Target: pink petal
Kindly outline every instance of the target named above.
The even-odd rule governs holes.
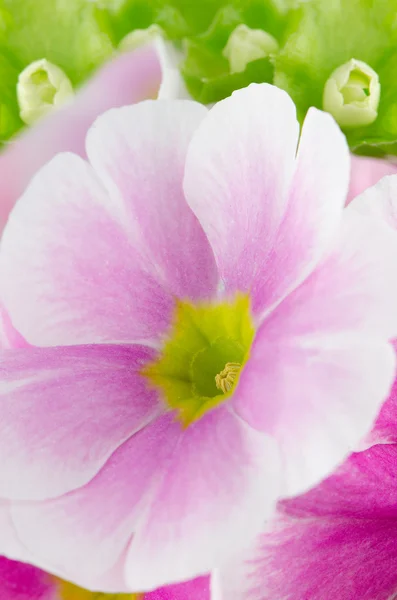
[[[301,493],[329,474],[358,444],[369,431],[390,389],[394,377],[395,361],[394,351],[387,341],[397,333],[397,279],[394,272],[397,259],[397,238],[386,226],[348,210],[341,238],[334,251],[310,277],[281,303],[263,324],[256,336],[249,361],[242,374],[233,402],[237,413],[252,426],[275,436],[281,445],[285,471],[287,496]]]
[[[348,185],[349,155],[345,138],[331,117],[327,114],[312,108],[308,112],[303,125],[296,162],[296,168],[289,194],[288,206],[271,252],[263,269],[261,280],[257,282],[257,304],[267,308],[278,301],[301,282],[311,272],[328,251],[341,223],[343,211]]]
[[[29,553],[23,546],[18,538],[11,518],[10,509],[10,503],[0,499],[0,548],[1,554],[10,558],[17,558],[21,560],[29,561]],[[0,598],[2,598],[1,593],[1,580],[0,583]],[[1,579],[1,566],[0,568],[0,581]]]
[[[113,202],[124,203],[129,228],[134,245],[158,275],[159,280],[177,297],[207,298],[215,289],[218,277],[212,252],[207,239],[197,219],[187,204],[183,193],[182,184],[187,149],[193,133],[208,111],[198,103],[186,101],[164,101],[149,102],[109,112],[97,120],[87,137],[87,153],[92,164]]]
[[[28,348],[3,352],[0,370],[0,403],[2,417],[0,427],[0,453],[2,457],[0,468],[0,496],[17,499],[41,499],[63,494],[88,482],[99,470],[115,449],[125,440],[156,417],[160,411],[156,393],[148,390],[145,380],[136,373],[147,361],[153,358],[153,353],[142,346],[115,346],[61,347],[48,349]]]
[[[150,592],[144,595],[144,600],[210,600],[210,579],[208,576],[204,576],[185,582],[160,588],[152,592]]]
[[[397,443],[397,378],[395,378],[389,396],[382,406],[380,412],[372,429],[361,445],[360,448],[364,449],[376,444],[382,444],[389,443],[393,444]],[[397,341],[394,341],[395,352],[397,349]]]
[[[368,189],[351,203],[349,208],[357,211],[364,215],[368,216],[372,219],[388,225],[395,231],[397,230],[397,176],[390,176],[385,178],[373,187]],[[389,397],[382,407],[381,411],[372,431],[363,443],[363,447],[379,443],[393,443],[397,442],[397,428],[396,424],[397,410],[397,378],[394,383]],[[397,342],[395,341],[394,345],[396,349]]]
[[[58,596],[56,593],[56,584],[48,574],[30,565],[19,562],[9,560],[0,556],[0,594],[1,600],[58,600]]]
[[[262,266],[271,249],[286,206],[288,190],[292,175],[299,130],[293,102],[286,93],[273,86],[264,84],[249,86],[215,105],[196,132],[190,145],[187,157],[184,185],[187,200],[201,222],[213,248],[221,276],[228,290],[245,290],[253,285],[253,279],[260,278]]]
[[[59,498],[42,503],[14,504],[12,510],[13,521],[21,541],[31,551],[37,565],[58,572],[66,579],[72,580],[85,587],[107,591],[128,591],[121,569],[117,568],[107,590],[104,576],[116,566],[130,541],[136,527],[146,511],[148,501],[160,482],[161,472],[166,466],[181,434],[181,427],[172,414],[167,414],[132,436],[116,450],[98,474],[85,486]],[[117,582],[114,577],[117,573],[120,578]]]
[[[299,343],[277,343],[268,339],[264,328],[257,336],[249,363],[242,374],[233,402],[238,414],[252,426],[273,436],[279,442],[283,461],[284,495],[295,495],[306,490],[331,473],[358,444],[369,431],[389,391],[395,372],[395,353],[388,343],[361,344],[360,339],[343,347],[301,347]]]
[[[27,347],[29,345],[26,341],[21,335],[15,328],[12,323],[8,313],[5,309],[0,303],[0,349]]]
[[[15,207],[3,235],[0,259],[0,278],[2,282],[2,299],[14,325],[29,342],[38,345],[54,345],[88,343],[103,341],[132,341],[156,337],[169,326],[174,300],[158,281],[158,274],[155,269],[134,245],[134,234],[123,204],[115,199],[110,199],[98,182],[90,166],[80,158],[70,153],[58,156],[41,170]]]
[[[375,185],[367,189],[359,196],[353,200],[349,206],[349,210],[354,210],[364,215],[368,216],[372,219],[381,221],[389,225],[392,229],[397,230],[397,176],[394,175],[385,177]]]
[[[161,71],[157,51],[152,47],[146,47],[131,53],[124,54],[107,64],[78,92],[74,102],[46,118],[11,142],[4,153],[0,155],[0,193],[1,197],[0,230],[2,230],[10,212],[17,199],[22,193],[34,173],[57,153],[64,151],[72,151],[85,157],[84,145],[86,132],[97,116],[109,108],[133,103],[156,94],[161,81]]]
[[[248,427],[224,406],[205,415],[188,428],[178,445],[143,520],[138,525],[127,557],[125,574],[127,583],[132,589],[148,590],[206,573],[215,565],[223,562],[238,549],[248,544],[272,510],[278,493],[278,454],[272,440]]]
[[[296,165],[295,158],[298,130],[293,103],[284,92],[273,86],[261,83],[239,91],[212,109],[195,134],[188,152],[185,180],[185,189],[188,201],[199,218],[210,241],[227,291],[250,291],[255,312],[261,312],[282,298],[307,275],[327,250],[340,220],[348,185],[349,156],[345,139],[330,116],[311,109],[304,125]],[[324,145],[324,135],[329,142]]]
[[[286,518],[278,523],[265,535],[260,538],[256,551],[249,555],[244,566],[231,564],[222,574],[221,584],[223,597],[229,600],[329,600],[334,598],[338,600],[391,600],[397,591],[397,524],[395,520],[378,521],[369,519],[362,520],[329,518],[300,520]]]
[[[248,543],[260,529],[264,519],[274,505],[278,490],[276,475],[278,468],[274,445],[266,436],[253,431],[223,407],[206,416],[188,429],[181,438],[182,430],[172,414],[166,415],[136,434],[119,447],[94,479],[82,488],[56,499],[34,504],[13,503],[12,516],[19,537],[34,558],[36,564],[91,589],[108,586],[113,592],[116,586],[115,574],[105,585],[106,574],[116,565],[130,542],[126,560],[125,577],[117,582],[118,591],[149,589],[205,573],[214,562],[233,553],[234,549]]]
[[[351,155],[351,165],[350,184],[347,202],[349,202],[368,188],[374,185],[385,176],[395,174],[397,173],[397,164],[383,160]]]
[[[397,591],[397,489],[395,483],[395,467],[397,456],[397,446],[390,445],[377,447],[363,453],[353,455],[334,475],[306,495],[291,501],[284,502],[280,508],[279,518],[263,532],[250,552],[246,552],[236,564],[230,564],[220,574],[219,581],[224,597],[230,600],[272,600],[276,599],[301,600],[329,600],[333,598],[340,600],[390,600]]]
[[[344,344],[351,335],[358,335],[365,339],[369,337],[380,340],[391,339],[397,336],[397,279],[396,275],[397,253],[397,237],[384,222],[358,213],[352,204],[345,212],[343,222],[332,251],[307,280],[285,299],[269,316],[264,323],[268,338],[284,339],[303,338],[306,344],[335,344],[339,340]]]
[[[377,445],[365,451],[352,454],[337,470],[334,474],[319,485],[305,494],[296,498],[287,500],[280,503],[280,511],[294,518],[334,517],[365,518],[378,519],[395,518],[397,514],[397,493],[395,468],[397,457],[397,445]]]

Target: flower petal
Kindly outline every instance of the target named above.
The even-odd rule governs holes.
[[[264,323],[268,339],[296,339],[305,340],[305,344],[333,345],[340,340],[344,344],[350,335],[381,340],[390,340],[397,336],[397,277],[396,273],[397,255],[397,235],[380,220],[358,213],[352,204],[345,212],[341,229],[332,250],[327,257],[312,274],[273,311]]]
[[[23,192],[34,173],[58,152],[71,151],[85,157],[84,143],[87,130],[97,116],[109,108],[137,102],[156,94],[161,81],[161,72],[158,54],[154,47],[147,47],[120,56],[106,65],[80,90],[72,103],[45,118],[10,143],[7,148],[0,156],[0,193],[1,199],[0,222],[0,231],[2,230],[10,212],[17,199]]]
[[[395,484],[395,467],[397,456],[397,445],[377,445],[363,452],[354,453],[327,479],[304,495],[281,502],[279,507],[282,512],[292,517],[298,518],[331,517],[336,518],[343,517],[369,519],[378,519],[397,518],[397,488]]]
[[[250,360],[241,376],[239,385],[233,397],[233,404],[238,414],[252,426],[273,436],[279,443],[283,461],[285,486],[281,495],[294,495],[304,492],[332,472],[359,443],[369,431],[389,391],[395,373],[395,354],[390,344],[384,343],[363,345],[360,339],[341,348],[313,347],[304,348],[297,343],[284,344],[267,338],[265,328],[258,335],[253,347]]]
[[[114,577],[109,590],[105,587],[103,577],[119,560],[124,553],[138,523],[146,509],[148,498],[160,481],[161,472],[166,466],[181,434],[180,425],[171,413],[161,417],[131,437],[115,451],[101,470],[87,485],[68,494],[44,503],[14,504],[12,508],[12,517],[18,534],[23,543],[31,552],[38,566],[44,566],[62,574],[65,579],[69,579],[84,587],[97,590],[101,581],[103,591],[114,591],[116,582]],[[120,569],[119,571],[118,591],[129,591]]]
[[[162,409],[158,402],[156,393],[147,389],[146,382],[137,372],[146,361],[153,358],[153,352],[142,346],[92,346],[60,347],[48,349],[32,348],[4,351],[0,357],[0,403],[2,417],[0,427],[0,453],[2,458],[0,468],[0,496],[15,499],[44,499],[65,493],[88,482],[99,470],[114,450],[126,439],[156,417]]]
[[[397,591],[397,509],[397,489],[395,483],[395,467],[397,456],[397,445],[376,446],[367,451],[352,455],[336,473],[316,488],[303,496],[280,503],[278,519],[266,528],[250,551],[244,553],[236,563],[231,563],[216,576],[222,592],[221,597],[230,600],[299,600],[306,598],[313,600],[328,600],[333,597],[342,600],[389,600]]]
[[[282,298],[306,276],[327,250],[340,221],[348,185],[349,156],[345,139],[331,117],[314,109],[310,110],[304,125],[295,168],[295,156],[298,133],[294,107],[289,97],[282,90],[266,84],[252,86],[236,93],[212,109],[195,134],[188,152],[185,179],[185,190],[188,201],[199,218],[210,241],[227,291],[249,291],[255,312],[261,312]]]
[[[12,559],[17,557],[21,560],[29,561],[29,553],[23,546],[17,536],[12,520],[10,512],[10,503],[4,500],[0,500],[0,529],[1,533],[0,540],[0,550],[2,555]],[[1,594],[1,582],[0,585],[0,598]]]
[[[340,600],[390,600],[397,591],[397,524],[395,520],[378,521],[374,520],[324,518],[320,519],[290,519],[286,517],[260,538],[254,551],[247,556],[244,564],[231,564],[221,573],[222,598],[229,600],[300,600],[329,600],[334,597]]]
[[[0,349],[28,347],[29,345],[26,341],[15,328],[11,322],[8,312],[4,308],[0,302]]]
[[[360,445],[360,449],[363,450],[377,444],[397,444],[397,379],[395,377],[391,390],[387,399],[382,406],[375,423],[372,429]],[[395,340],[393,344],[395,350],[397,353],[397,341]]]
[[[353,201],[349,206],[349,210],[354,210],[372,219],[388,225],[395,231],[397,230],[397,176],[384,177],[378,184],[367,190]],[[388,399],[384,404],[372,431],[364,442],[363,446],[368,446],[379,443],[393,443],[397,442],[397,428],[396,424],[397,408],[397,378],[394,383]],[[397,343],[395,340],[394,344],[395,350],[397,347]]]
[[[56,584],[48,574],[30,565],[0,557],[0,596],[2,600],[58,600],[56,593]]]
[[[347,201],[349,202],[368,188],[376,184],[383,177],[397,173],[397,164],[383,160],[353,155],[351,157],[351,169],[349,193]]]
[[[130,589],[147,590],[206,573],[215,565],[225,560],[239,548],[248,544],[272,510],[279,490],[279,469],[277,449],[272,440],[248,427],[224,406],[209,413],[189,427],[181,439],[154,495],[150,507],[136,530],[127,558],[125,576]]]
[[[90,343],[102,341],[133,341],[155,337],[169,326],[173,307],[173,297],[159,284],[155,270],[134,246],[129,220],[122,204],[108,197],[98,182],[90,166],[80,158],[70,153],[56,157],[40,171],[14,209],[3,235],[0,259],[0,279],[2,286],[2,299],[14,325],[29,342],[36,345],[53,345]]]
[[[397,230],[397,175],[391,175],[384,178],[375,185],[367,189],[359,196],[352,201],[349,206],[349,211],[353,210],[369,217],[374,220],[379,220],[389,225],[392,229]]]
[[[209,576],[204,576],[184,582],[160,588],[152,592],[150,592],[144,595],[144,600],[210,600],[211,597],[210,592],[210,580]]]
[[[369,431],[393,383],[395,364],[394,352],[388,341],[396,334],[397,318],[397,279],[394,272],[397,259],[397,236],[384,225],[350,210],[346,214],[341,238],[334,251],[310,277],[278,306],[263,324],[256,336],[249,361],[242,374],[233,401],[235,409],[250,425],[275,436],[281,444],[287,482],[286,495],[301,493],[329,474],[357,445]]]
[[[215,290],[218,277],[213,255],[207,239],[197,219],[187,204],[183,193],[182,184],[187,148],[194,131],[207,113],[206,108],[198,103],[180,100],[170,101],[147,101],[131,107],[110,111],[97,120],[87,136],[87,153],[92,164],[113,202],[120,202],[124,204],[134,246],[144,256],[165,286],[177,297],[207,298]]]
[[[292,175],[299,130],[293,103],[285,92],[267,84],[253,85],[233,93],[231,97],[216,104],[196,132],[189,147],[187,158],[184,185],[187,200],[202,224],[214,251],[220,273],[228,291],[245,291],[253,286],[256,280],[261,278],[263,264],[273,246],[275,237],[286,207],[288,190]]]
[[[130,544],[126,559],[125,579],[118,582],[118,591],[150,589],[207,572],[217,559],[230,555],[235,548],[248,543],[261,528],[264,518],[274,506],[278,490],[278,469],[275,445],[267,437],[252,430],[223,407],[204,417],[182,434],[181,427],[172,414],[165,415],[130,438],[118,448],[93,480],[83,487],[59,498],[39,503],[13,503],[12,516],[19,538],[34,557],[35,563],[94,590],[100,580],[103,590],[105,573],[109,571]],[[113,576],[109,589],[114,592],[115,580]]]
[[[257,304],[266,309],[278,302],[309,275],[328,251],[340,227],[348,187],[349,167],[349,153],[345,138],[331,116],[312,107],[308,112],[303,125],[296,161],[296,168],[289,193],[289,202],[270,255],[263,267],[262,276],[256,284]]]

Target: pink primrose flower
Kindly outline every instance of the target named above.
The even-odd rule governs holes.
[[[240,90],[210,110],[190,100],[148,101],[104,113],[89,130],[86,142],[87,161],[73,153],[60,154],[40,170],[14,208],[4,231],[0,254],[0,279],[5,313],[10,319],[5,334],[15,327],[16,348],[2,351],[0,386],[0,518],[4,520],[0,551],[91,589],[141,592],[204,574],[227,561],[253,541],[280,498],[302,494],[332,472],[369,432],[394,379],[395,354],[390,340],[397,337],[397,235],[383,221],[361,213],[353,204],[344,210],[349,178],[349,152],[342,134],[330,115],[310,109],[300,135],[293,103],[286,93],[265,83]]]

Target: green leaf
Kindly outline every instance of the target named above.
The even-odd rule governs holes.
[[[171,5],[180,12],[188,25],[191,36],[196,35],[206,30],[210,25],[217,11],[223,6],[228,3],[228,0],[170,0],[167,4]],[[158,4],[162,4],[161,0]]]
[[[212,21],[215,13],[229,0],[107,0],[106,5],[115,34],[116,41],[120,41],[124,36],[136,29],[145,29],[155,22],[162,27],[168,37],[173,40],[179,40],[183,37],[190,37],[199,34],[207,29]]]
[[[22,122],[19,116],[19,112],[16,100],[16,85],[19,72],[19,66],[13,57],[7,57],[7,50],[0,47],[0,143],[4,142],[16,131],[22,126]]]
[[[95,3],[84,0],[2,0],[0,5],[5,23],[1,41],[24,67],[37,59],[45,58],[63,69],[73,83],[78,84],[82,81],[114,51],[109,31],[102,30],[106,25],[103,12]]]
[[[156,12],[155,21],[163,30],[168,37],[174,41],[178,41],[189,35],[190,35],[190,27],[180,11],[171,5],[165,5]]]
[[[289,7],[287,3],[268,0],[234,0],[233,6],[242,13],[242,22],[254,29],[262,29],[272,35],[281,42],[282,40],[287,23]]]
[[[158,4],[157,0],[110,0],[106,6],[108,11],[109,19],[112,25],[113,36],[116,46],[127,34],[136,29],[146,29],[155,22],[155,18],[158,8]]]

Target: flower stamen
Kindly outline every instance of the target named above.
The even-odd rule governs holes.
[[[229,392],[233,387],[241,367],[241,363],[227,363],[224,368],[220,373],[215,376],[215,382],[217,389],[221,390],[225,394]]]

